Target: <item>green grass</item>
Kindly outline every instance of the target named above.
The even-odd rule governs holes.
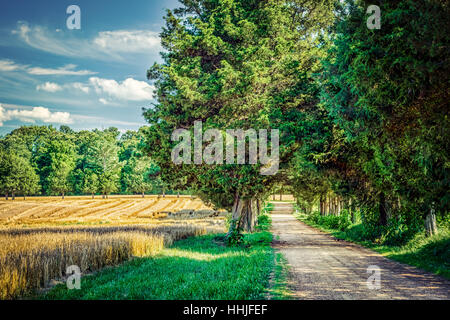
[[[286,258],[280,253],[275,253],[275,265],[273,273],[273,277],[269,291],[270,299],[273,300],[286,300],[291,299],[291,292],[288,288],[288,282],[287,284],[288,278],[289,269]]]
[[[40,298],[45,299],[193,299],[222,299],[226,300],[241,299],[264,299],[267,292],[269,277],[274,267],[274,254],[270,244],[272,240],[272,234],[266,231],[244,235],[244,245],[239,247],[226,247],[224,241],[224,235],[206,235],[178,241],[154,258],[138,258],[113,268],[107,268],[95,274],[82,277],[80,290],[68,290],[65,285],[58,285]]]
[[[331,234],[336,238],[357,243],[380,253],[384,256],[391,259],[420,268],[444,277],[450,280],[450,230],[447,228],[441,228],[438,234],[431,237],[427,237],[424,232],[419,233],[413,238],[403,245],[383,245],[362,239],[362,224],[352,224],[344,231],[336,229],[332,229],[323,225],[316,224],[309,220],[307,215],[303,214],[297,214],[296,218],[312,226]]]

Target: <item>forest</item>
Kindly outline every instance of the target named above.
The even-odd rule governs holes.
[[[1,140],[0,177],[0,188],[7,199],[11,197],[33,195],[78,195],[85,194],[94,196],[98,194],[105,198],[112,193],[140,194],[144,196],[146,192],[160,192],[165,187],[158,177],[159,167],[152,162],[150,158],[142,153],[141,148],[145,126],[138,131],[129,131],[122,134],[115,128],[110,128],[103,130],[83,131],[75,132],[67,126],[61,126],[59,130],[51,126],[25,126],[13,131]]]

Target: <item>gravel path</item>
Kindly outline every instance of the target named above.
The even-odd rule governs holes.
[[[290,267],[290,274],[289,285],[295,299],[381,299],[385,300],[396,299],[450,299],[450,281],[410,266],[392,261],[373,251],[345,241],[338,241],[333,237],[306,225],[292,217],[292,205],[285,203],[274,203],[275,207],[272,216],[273,224],[272,229],[274,236],[273,247],[284,255]],[[374,273],[367,273],[368,267],[374,265],[380,267],[380,289],[369,289],[367,283],[368,278]]]

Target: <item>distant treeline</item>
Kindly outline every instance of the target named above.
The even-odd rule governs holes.
[[[23,126],[13,131],[0,139],[0,191],[6,198],[18,195],[46,195],[87,194],[91,195],[98,194],[105,196],[111,193],[129,193],[162,192],[165,187],[159,176],[160,169],[152,160],[141,151],[145,126],[136,131],[129,131],[121,135],[117,128],[110,128],[103,130],[82,131],[76,132],[67,126],[61,126],[59,130],[51,126]]]

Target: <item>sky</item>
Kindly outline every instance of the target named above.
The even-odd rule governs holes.
[[[142,113],[142,107],[152,107],[154,86],[146,78],[146,71],[155,62],[161,62],[159,53],[162,49],[160,45],[159,34],[164,24],[163,17],[167,9],[172,9],[180,6],[176,0],[130,0],[122,1],[100,0],[28,0],[0,1],[0,135],[4,135],[22,125],[67,125],[76,130],[116,127],[122,132],[137,129],[145,123]],[[67,14],[67,8],[74,4],[80,8],[80,29],[69,29],[67,21],[71,27],[75,22],[72,9]]]

